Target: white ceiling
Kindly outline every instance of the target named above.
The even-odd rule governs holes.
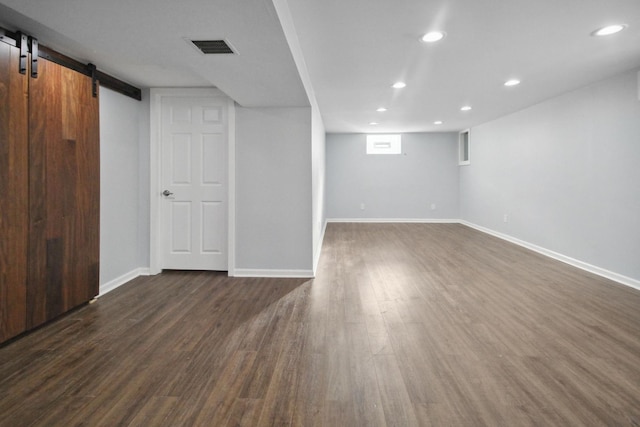
[[[93,62],[102,70],[140,87],[193,86],[215,85],[243,106],[304,106],[310,104],[303,82],[307,82],[308,94],[314,94],[328,132],[410,132],[462,130],[513,112],[549,98],[624,71],[640,67],[640,0],[232,0],[0,0],[0,25],[35,35],[42,43],[85,62]],[[184,40],[189,39],[226,39],[239,53],[233,56],[203,56]],[[603,39],[589,35],[593,30],[612,23],[626,23],[625,31]],[[428,45],[418,40],[425,32],[435,29],[447,32],[444,40]],[[522,84],[508,89],[502,85],[509,78],[519,78]],[[397,80],[406,81],[407,87],[398,91],[390,86]],[[474,109],[461,113],[460,107],[467,104]],[[374,110],[382,106],[389,110],[381,114]],[[442,119],[443,125],[432,124]]]

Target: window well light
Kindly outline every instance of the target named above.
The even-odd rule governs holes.
[[[383,107],[378,108],[376,111],[379,112],[383,112],[387,111],[387,109]]]
[[[504,86],[510,87],[519,85],[521,83],[520,80],[516,79],[509,79],[511,80],[507,80],[504,84]]]
[[[403,82],[399,82],[401,81],[395,83],[391,86],[394,88],[399,89],[406,87],[406,84]]]
[[[599,29],[592,32],[593,37],[594,36],[606,36],[614,34],[619,32],[626,28],[626,25],[622,24],[613,24],[615,25],[610,25]]]
[[[434,31],[427,33],[420,39],[424,42],[430,43],[435,42],[441,40],[445,37],[445,33],[438,31]]]
[[[467,105],[467,106],[460,107],[462,108],[459,110],[464,111],[469,111],[473,108],[472,107]]]

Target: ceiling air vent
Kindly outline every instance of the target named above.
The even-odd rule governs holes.
[[[233,54],[235,53],[227,43],[223,40],[190,40],[203,54]]]

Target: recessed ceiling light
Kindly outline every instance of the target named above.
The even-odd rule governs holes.
[[[472,109],[472,107],[470,106],[464,106],[459,110],[464,111],[468,111]]]
[[[393,84],[392,87],[398,89],[406,87],[406,84],[403,82],[397,82]]]
[[[622,24],[614,24],[616,25],[612,25],[601,28],[593,32],[592,33],[593,36],[605,36],[614,34],[619,32],[626,28],[626,25]]]
[[[445,33],[438,31],[433,31],[428,33],[427,33],[420,39],[424,42],[429,42],[427,43],[435,42],[441,40],[445,37]]]
[[[379,112],[383,112],[387,111],[387,109],[383,107],[378,108],[376,111]]]
[[[443,121],[439,120],[434,122],[435,125],[439,125],[443,124]]]
[[[510,79],[504,83],[504,86],[510,87],[519,85],[521,83],[520,80],[516,79]]]
[[[380,123],[376,122],[370,122],[369,125],[377,125]]]

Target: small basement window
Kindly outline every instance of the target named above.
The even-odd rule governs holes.
[[[367,135],[366,154],[401,154],[401,135],[397,134],[393,135]]]
[[[464,130],[459,133],[459,165],[470,165],[470,149],[469,130]]]

